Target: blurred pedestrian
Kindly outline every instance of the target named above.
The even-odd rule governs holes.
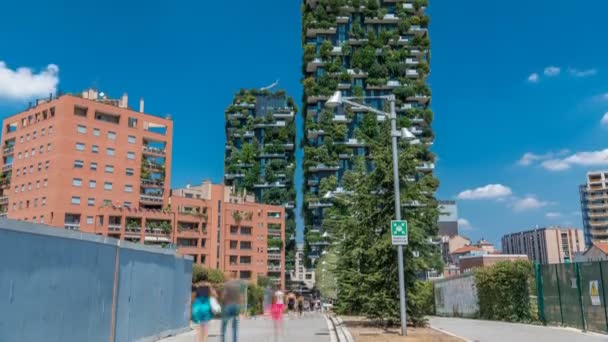
[[[246,285],[243,281],[237,280],[233,280],[226,283],[224,287],[222,300],[223,302],[221,332],[221,341],[225,342],[227,325],[232,321],[232,328],[233,342],[238,342],[238,332],[239,316],[244,300]]]
[[[264,290],[264,294],[263,305],[264,315],[269,316],[271,316],[271,312],[273,301],[274,292],[273,291],[268,285]]]
[[[294,314],[295,313],[296,305],[296,297],[294,293],[292,292],[290,292],[287,297],[287,306],[288,312],[290,316]]]
[[[284,303],[284,294],[278,287],[272,298],[272,302],[271,315],[273,321],[274,329],[274,338],[275,342],[278,342],[280,338],[283,334],[283,324],[282,319],[283,321]]]
[[[301,317],[303,313],[304,309],[304,297],[300,292],[297,297],[297,308],[298,316]]]
[[[215,292],[209,283],[200,283],[195,288],[195,298],[192,305],[192,321],[196,324],[197,336],[197,342],[206,342],[208,338],[208,323],[213,317],[212,301],[214,301]]]

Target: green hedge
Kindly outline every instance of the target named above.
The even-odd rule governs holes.
[[[508,321],[513,322],[528,322],[532,320],[532,316],[530,308],[530,282],[533,276],[533,271],[532,264],[527,261],[503,261],[491,267],[479,268],[475,270],[475,280],[477,289],[479,304],[479,316],[483,319]]]

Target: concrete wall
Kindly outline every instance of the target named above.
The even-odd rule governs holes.
[[[175,255],[172,251],[138,245],[99,236],[4,219],[0,219],[0,337],[0,341],[15,341],[76,342],[149,341],[181,331],[188,327],[189,319],[191,271],[192,262],[190,257],[184,258]]]
[[[434,282],[436,314],[439,316],[456,317],[476,317],[479,310],[477,292],[474,277],[471,273],[464,275],[438,280]]]

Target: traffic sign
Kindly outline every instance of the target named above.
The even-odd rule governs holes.
[[[391,223],[391,227],[392,245],[408,245],[408,226],[406,220],[392,220]]]

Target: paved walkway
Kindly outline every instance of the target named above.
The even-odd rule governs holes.
[[[312,313],[304,315],[302,318],[290,318],[286,316],[283,321],[284,325],[284,337],[278,341],[285,342],[330,342],[330,336],[326,321],[323,315],[319,314]],[[274,342],[273,325],[273,321],[262,318],[254,318],[252,319],[244,319],[240,321],[239,341],[248,342]],[[195,332],[192,331],[184,334],[159,341],[160,342],[196,342]],[[220,342],[220,322],[214,319],[210,326],[210,337],[209,342]],[[232,337],[230,332],[226,338],[226,342],[232,342]],[[231,331],[230,325],[227,331]]]
[[[490,321],[453,318],[431,317],[429,320],[431,327],[454,334],[469,341],[480,342],[538,342],[542,341],[559,342],[604,342],[608,341],[608,335],[604,335],[591,333],[584,333],[574,329],[530,325]]]

